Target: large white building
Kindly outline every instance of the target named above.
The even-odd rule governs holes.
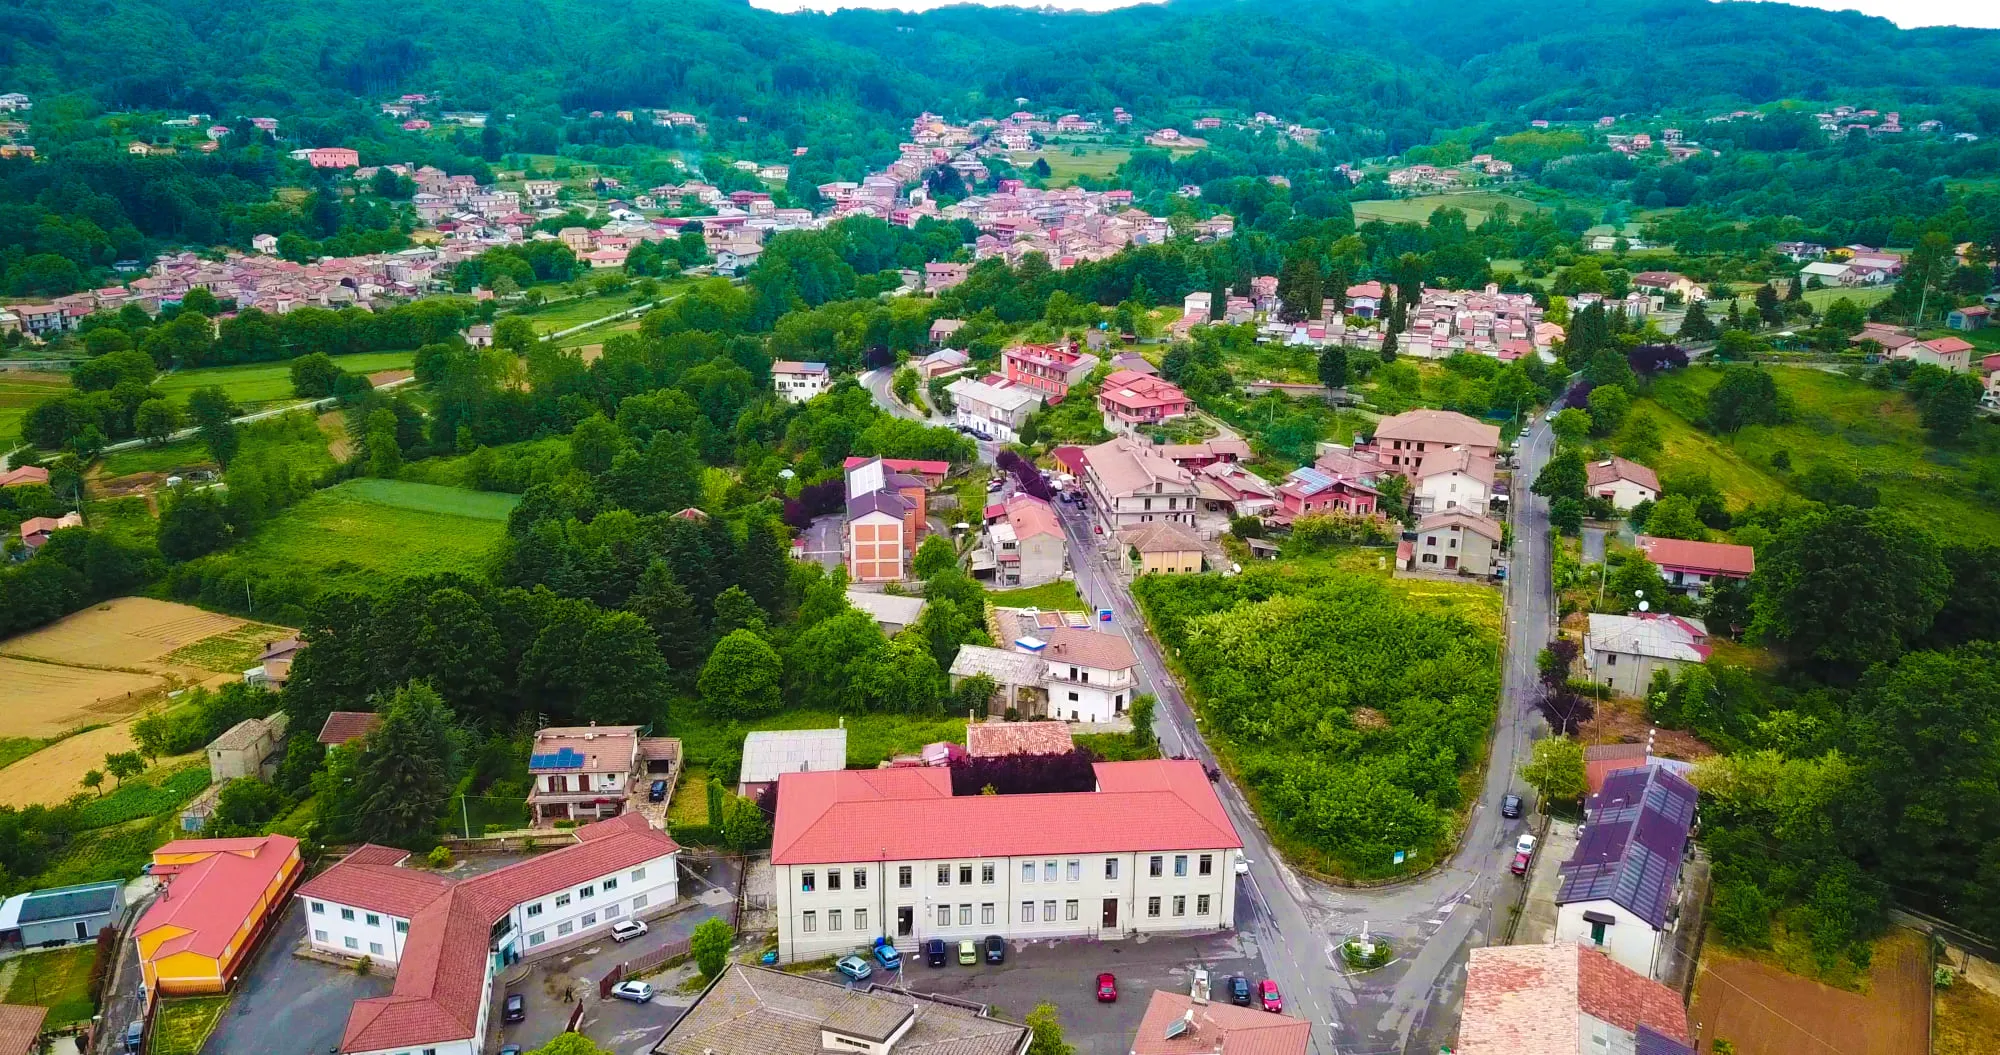
[[[774,389],[781,397],[791,402],[804,402],[827,390],[830,383],[830,372],[827,364],[816,362],[781,361],[772,363],[772,373]]]
[[[300,887],[294,896],[305,905],[309,945],[321,953],[370,960],[397,969],[392,995],[356,1001],[338,1051],[347,1055],[476,1055],[483,1050],[495,974],[506,965],[562,947],[600,939],[620,919],[656,914],[678,897],[677,844],[635,812],[575,829],[575,844],[463,881],[405,866],[406,851],[366,844]]]
[[[1198,762],[1181,760],[1097,763],[1094,791],[1011,795],[953,795],[950,769],[933,767],[785,774],[780,777],[773,855],[779,957],[788,962],[853,950],[883,935],[908,954],[929,939],[1115,938],[1233,927],[1236,859],[1242,844]]]

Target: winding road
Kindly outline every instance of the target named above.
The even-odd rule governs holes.
[[[1537,655],[1554,633],[1547,504],[1526,488],[1553,452],[1553,433],[1538,419],[1517,440],[1511,520],[1513,542],[1506,591],[1506,634],[1502,658],[1502,691],[1480,800],[1471,809],[1460,843],[1448,863],[1412,880],[1373,888],[1338,888],[1306,878],[1284,864],[1240,788],[1226,778],[1219,785],[1222,801],[1244,842],[1250,872],[1238,888],[1236,931],[1262,955],[1267,969],[1287,998],[1288,1012],[1311,1020],[1313,1055],[1430,1055],[1455,1033],[1469,949],[1494,942],[1520,889],[1510,870],[1513,842],[1527,822],[1502,818],[1498,804],[1508,792],[1533,800],[1517,772],[1542,724],[1532,707]],[[1165,752],[1216,763],[1185,695],[1139,615],[1113,551],[1096,532],[1087,511],[1058,503],[1078,589],[1087,605],[1113,611],[1111,629],[1128,637],[1139,659],[1139,688],[1156,696],[1155,729]],[[1387,967],[1361,974],[1348,974],[1337,953],[1340,943],[1364,930],[1392,941],[1399,958]],[[861,379],[885,410],[915,418],[888,393],[889,371],[875,371]],[[993,453],[982,443],[983,462]]]

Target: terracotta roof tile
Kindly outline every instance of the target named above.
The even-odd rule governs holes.
[[[998,756],[1016,754],[1064,754],[1074,749],[1074,741],[1066,724],[1059,721],[1031,721],[1027,722],[991,722],[975,723],[967,726],[967,751],[974,757]]]
[[[0,1004],[0,1055],[26,1055],[37,1050],[37,1041],[42,1024],[48,1012],[47,1008],[35,1006]]]
[[[344,745],[365,736],[379,724],[381,715],[371,712],[334,711],[329,714],[323,725],[318,737],[320,743],[332,746]]]
[[[1303,1055],[1309,1043],[1311,1024],[1305,1020],[1227,1003],[1194,1004],[1189,994],[1155,989],[1129,1049],[1132,1055]],[[1171,1040],[1165,1036],[1168,1025],[1185,1017],[1193,1009],[1192,1027]]]
[[[1640,534],[1635,540],[1638,546],[1656,566],[1663,568],[1678,568],[1737,577],[1748,576],[1754,572],[1755,563],[1754,550],[1748,546],[1654,537]]]

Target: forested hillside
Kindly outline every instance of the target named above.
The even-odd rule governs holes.
[[[508,112],[527,122],[579,109],[662,105],[711,116],[719,140],[767,137],[839,153],[843,136],[870,138],[921,109],[977,115],[1005,112],[1019,96],[1040,107],[1105,110],[1117,104],[1155,121],[1203,106],[1266,110],[1309,125],[1331,128],[1359,154],[1381,154],[1429,140],[1435,130],[1500,119],[1563,118],[1855,95],[1874,107],[1936,105],[1953,127],[2000,133],[2000,32],[1952,29],[1899,30],[1884,20],[1776,5],[1675,0],[1560,0],[1556,3],[1194,0],[1093,15],[962,7],[918,15],[888,12],[779,16],[734,0],[648,0],[612,7],[573,0],[501,0],[469,6],[432,0],[340,0],[308,5],[269,0],[197,5],[155,0],[12,0],[0,40],[0,81],[36,95],[79,91],[105,107],[334,114],[346,101],[393,91],[441,92],[449,105]]]

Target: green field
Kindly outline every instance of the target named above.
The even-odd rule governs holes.
[[[220,385],[239,404],[250,410],[296,398],[290,378],[290,361],[218,367],[205,367],[162,375],[153,386],[170,399],[183,402],[192,391],[212,385]],[[334,362],[349,372],[366,374],[380,371],[410,369],[414,358],[414,351],[391,351],[334,356]]]
[[[18,439],[20,422],[28,410],[37,403],[70,390],[67,380],[59,375],[44,374],[26,375],[10,372],[0,373],[0,450],[10,449]]]
[[[519,500],[518,496],[372,478],[352,480],[316,494],[264,525],[229,553],[233,558],[306,579],[322,590],[347,589],[368,590],[388,580],[413,575],[452,571],[477,574],[504,530],[505,518]]]
[[[299,411],[257,421],[241,427],[242,447],[240,456],[276,456],[295,469],[321,469],[333,466],[334,461],[328,447],[329,438],[310,413]],[[148,445],[105,454],[98,464],[100,475],[113,478],[146,472],[169,473],[190,469],[215,467],[204,443],[198,438],[157,446]]]
[[[529,320],[538,334],[546,334],[591,322],[633,307],[642,302],[635,294],[627,292],[609,296],[589,295],[562,300],[521,316]]]
[[[1357,224],[1377,219],[1389,223],[1426,223],[1433,212],[1442,207],[1456,208],[1465,212],[1468,227],[1476,227],[1504,203],[1515,217],[1543,209],[1537,203],[1515,196],[1484,191],[1471,191],[1398,199],[1357,201],[1352,204]]]
[[[203,1046],[232,999],[226,995],[177,999],[162,1001],[156,1014],[150,1051],[157,1055],[198,1055]]]
[[[10,977],[4,986],[4,1003],[46,1007],[50,1011],[44,1022],[45,1029],[88,1020],[94,1012],[89,989],[90,975],[96,952],[95,944],[82,944],[47,952],[24,955],[0,964],[0,974]]]
[[[1892,295],[1895,289],[1892,285],[1866,287],[1831,287],[1805,290],[1801,298],[1811,305],[1815,311],[1823,313],[1828,306],[1843,298],[1849,299],[1862,308],[1868,308]],[[1736,299],[1740,310],[1747,313],[1755,310],[1754,296],[1757,284],[1739,285]],[[1705,306],[1711,320],[1727,314],[1728,305],[1725,301]],[[1773,282],[1774,286],[1783,294],[1785,282]]]
[[[1932,443],[1920,425],[1915,404],[1902,392],[1875,388],[1842,375],[1809,368],[1770,368],[1780,390],[1794,404],[1793,420],[1777,427],[1752,426],[1725,440],[1698,431],[1689,423],[1702,412],[1708,390],[1720,379],[1720,369],[1699,367],[1662,377],[1654,383],[1653,398],[1661,407],[1667,446],[1659,469],[1666,474],[1704,468],[1735,506],[1774,499],[1794,490],[1796,479],[1818,462],[1844,467],[1879,490],[1882,505],[1903,510],[1942,538],[2000,541],[2000,510],[1980,494],[1981,482],[2000,480],[2000,432],[1984,421],[1975,424],[1960,445],[1942,448]],[[1771,456],[1785,450],[1793,463],[1790,472],[1771,469]]]
[[[1079,175],[1108,180],[1133,153],[1132,148],[1081,144],[1053,144],[1039,151],[1018,151],[1009,154],[1009,161],[1025,174],[1039,157],[1047,160],[1051,173],[1046,182],[1052,187],[1061,187],[1075,183]]]
[[[1073,582],[1059,581],[1031,587],[991,592],[987,594],[988,601],[995,606],[1015,608],[1034,608],[1053,611],[1083,611],[1087,608]]]

